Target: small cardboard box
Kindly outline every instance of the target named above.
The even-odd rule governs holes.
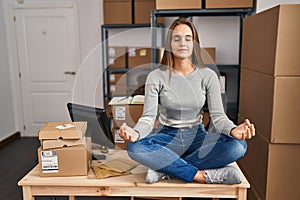
[[[59,148],[44,150],[40,147],[38,150],[38,155],[40,174],[41,177],[64,176],[74,176],[87,175],[90,167],[91,155],[91,146],[90,142],[85,146],[83,145],[68,147]]]
[[[300,56],[300,28],[299,24],[300,18],[300,4],[290,4],[288,5],[280,5],[256,14],[245,18],[243,22],[243,27],[241,68],[249,69],[274,76],[299,76],[300,74],[299,60]]]
[[[104,24],[132,24],[133,19],[132,18],[132,0],[104,0],[103,3],[104,20]]]
[[[206,0],[205,3],[205,8],[252,8],[253,6],[253,0]]]
[[[81,139],[85,134],[87,127],[87,122],[48,122],[40,129],[39,134],[39,138],[40,140],[57,139]]]
[[[125,47],[110,46],[108,49],[108,67],[111,68],[125,68],[127,67],[126,60],[127,52],[127,48]]]
[[[109,75],[110,85],[110,94],[111,96],[122,95],[126,95],[127,93],[127,74],[124,74],[112,73]]]
[[[152,61],[151,60],[151,48],[133,47],[129,47],[128,50],[128,68],[141,67],[145,67],[143,66],[147,65],[151,66]]]
[[[184,0],[186,1],[178,0],[156,0],[156,8],[157,10],[174,9],[201,9],[202,7],[202,0]]]

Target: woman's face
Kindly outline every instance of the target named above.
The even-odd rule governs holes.
[[[174,28],[171,41],[171,45],[172,51],[175,57],[181,58],[184,59],[189,58],[192,56],[193,50],[193,35],[191,30],[190,27],[184,24],[181,24],[177,26]]]

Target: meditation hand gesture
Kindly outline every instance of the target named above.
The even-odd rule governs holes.
[[[127,123],[123,123],[118,131],[118,133],[123,140],[126,141],[130,142],[134,142],[138,140],[140,136],[139,133],[130,127],[125,124]]]
[[[251,139],[251,138],[255,136],[255,128],[253,123],[252,125],[248,119],[245,119],[244,123],[243,123],[239,125],[233,129],[231,130],[230,135],[234,137],[239,140]]]

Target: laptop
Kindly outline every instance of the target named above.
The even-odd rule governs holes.
[[[107,116],[106,111],[105,109],[88,106],[79,104],[71,103],[67,103],[67,106],[69,113],[72,122],[81,121],[87,121],[87,127],[86,136],[91,138],[92,143],[95,144],[108,148],[114,148],[115,146],[114,138],[111,130],[109,120]]]

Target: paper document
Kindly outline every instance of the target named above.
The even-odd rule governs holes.
[[[109,103],[109,105],[121,105],[138,104],[144,104],[144,97],[145,99],[144,95],[137,95],[133,96],[129,96],[113,97],[112,99]]]

